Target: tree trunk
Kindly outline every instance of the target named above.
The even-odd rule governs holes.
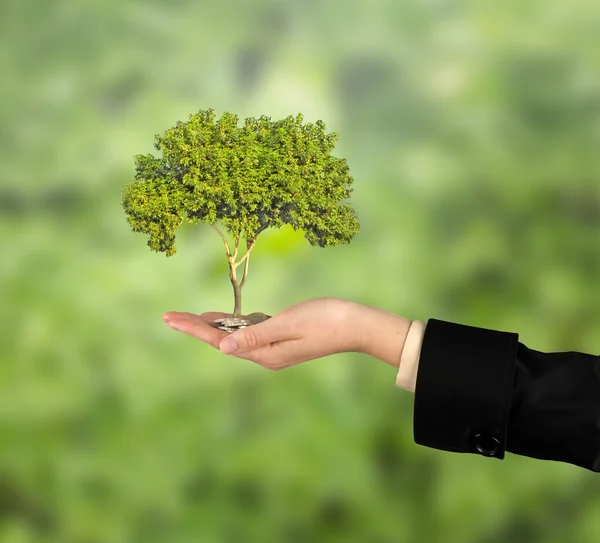
[[[233,317],[241,317],[241,287],[237,280],[235,269],[230,262],[230,279],[233,287],[234,293],[234,306]]]

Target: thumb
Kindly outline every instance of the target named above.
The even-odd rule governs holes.
[[[240,351],[244,351],[253,350],[271,343],[285,339],[285,330],[277,319],[271,318],[263,322],[240,329],[230,334],[221,341],[219,345],[220,351],[225,354],[231,354]]]

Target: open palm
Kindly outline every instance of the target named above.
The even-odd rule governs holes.
[[[239,348],[231,354],[237,357],[253,361],[266,368],[276,370],[314,359],[337,353],[359,350],[360,336],[352,329],[350,313],[357,304],[337,298],[314,298],[297,303],[261,323],[244,328],[233,333],[228,333],[213,327],[214,320],[231,316],[231,313],[207,312],[199,315],[186,312],[168,312],[163,315],[163,319],[171,328],[190,335],[215,348],[226,352],[224,346],[228,338],[232,337],[236,339]]]

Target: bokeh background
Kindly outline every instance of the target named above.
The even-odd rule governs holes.
[[[336,355],[276,373],[219,353],[196,340],[168,329],[160,318],[165,311],[232,311],[233,301],[222,244],[211,227],[185,225],[178,231],[177,254],[172,259],[149,250],[144,235],[131,233],[121,206],[120,189],[133,180],[133,155],[153,151],[153,137],[201,108],[276,119],[300,112],[340,135],[335,155],[347,158],[355,181],[352,202],[359,214],[362,229],[349,246],[315,249],[290,228],[264,232],[256,246],[244,295],[244,310],[275,313],[305,298],[336,295],[417,319],[435,318],[519,333],[521,342],[540,351],[600,352],[600,3],[583,0],[506,0],[502,2],[362,0],[172,0],[57,0],[44,2],[3,0],[0,4],[0,535],[1,543],[308,542],[597,543],[600,539],[600,477],[579,467],[510,455],[503,461],[418,447],[412,439],[413,395],[396,387],[394,369],[361,354]]]

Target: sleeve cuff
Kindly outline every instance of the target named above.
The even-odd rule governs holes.
[[[415,392],[419,358],[424,334],[426,326],[426,322],[416,320],[411,323],[403,348],[396,381],[396,386],[409,391]]]
[[[414,438],[416,443],[438,449],[457,452],[470,452],[501,459],[505,456],[507,428],[518,341],[518,334],[491,330],[433,319],[429,319],[423,338],[419,361],[415,391],[414,416]]]

